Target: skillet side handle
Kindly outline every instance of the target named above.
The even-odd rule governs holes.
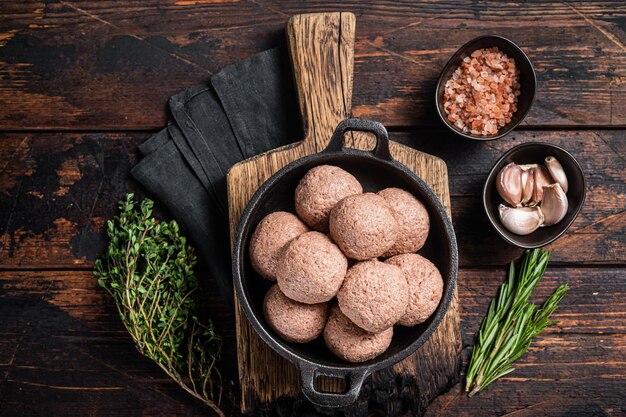
[[[344,143],[343,139],[346,132],[353,131],[359,131],[373,133],[376,137],[376,146],[372,152],[377,158],[390,161],[392,160],[389,148],[389,144],[388,133],[385,127],[381,123],[366,119],[352,118],[348,118],[339,123],[328,145],[323,152],[334,152],[344,150]]]
[[[363,369],[351,370],[341,370],[325,368],[320,368],[315,365],[307,363],[302,363],[299,365],[302,388],[302,393],[313,403],[319,406],[331,408],[344,407],[351,405],[358,399],[364,381],[369,372]],[[318,375],[328,376],[346,379],[348,390],[344,393],[328,393],[318,391],[315,387],[315,380]]]

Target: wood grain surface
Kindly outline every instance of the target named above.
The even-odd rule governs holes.
[[[77,0],[3,2],[0,11],[0,99],[6,108],[0,113],[0,129],[119,129],[158,128],[166,122],[165,104],[170,96],[204,80],[223,67],[282,42],[285,19],[294,14],[331,10],[355,12],[359,22],[355,42],[355,73],[354,116],[375,119],[389,126],[434,125],[436,121],[432,99],[439,71],[453,52],[468,40],[485,33],[501,34],[517,42],[529,55],[537,70],[538,96],[525,124],[548,126],[581,125],[626,127],[626,110],[621,104],[626,98],[625,10],[621,1],[561,1],[461,2],[442,0],[425,3],[410,1],[322,1],[316,2],[256,0],[162,0],[81,1]]]
[[[2,415],[6,417],[51,415],[198,416],[207,415],[206,409],[188,397],[153,364],[138,353],[126,333],[109,298],[97,285],[90,271],[47,271],[0,271],[0,312],[3,318],[0,357]],[[572,288],[555,314],[558,324],[536,340],[528,353],[516,366],[517,370],[482,394],[469,399],[460,392],[460,384],[436,400],[428,409],[427,416],[491,416],[517,412],[523,416],[601,415],[620,416],[624,411],[623,387],[626,343],[626,275],[623,268],[550,267],[538,289],[540,300],[560,283],[568,282]],[[458,286],[464,339],[464,358],[468,356],[474,333],[506,273],[504,267],[461,269]],[[225,341],[223,367],[227,377],[236,378],[234,320],[216,297],[211,300],[214,316]],[[387,398],[383,396],[377,400],[384,404]]]
[[[0,230],[0,269],[91,268],[95,259],[105,247],[102,224],[115,213],[117,201],[128,191],[142,192],[127,173],[139,157],[136,147],[150,136],[146,133],[0,133],[0,160],[4,163],[0,175]],[[454,226],[459,244],[461,267],[475,267],[489,265],[500,266],[521,254],[521,250],[505,244],[488,223],[480,202],[483,183],[491,167],[505,151],[520,143],[535,141],[551,143],[567,148],[580,162],[588,182],[587,198],[583,210],[567,233],[550,247],[555,249],[552,262],[562,265],[626,265],[626,254],[624,250],[626,227],[626,140],[623,131],[596,130],[544,131],[517,131],[500,140],[487,143],[468,142],[452,136],[446,131],[420,130],[390,133],[391,139],[447,161]],[[495,246],[498,251],[484,251]]]
[[[90,270],[105,246],[103,223],[115,213],[116,202],[128,190],[143,193],[127,174],[138,158],[136,147],[166,122],[168,96],[204,81],[224,66],[282,42],[284,22],[293,14],[333,10],[354,11],[358,21],[355,40],[353,114],[382,121],[391,131],[391,139],[447,161],[453,218],[460,249],[459,293],[464,362],[470,351],[475,331],[505,273],[504,264],[522,253],[497,237],[481,210],[480,191],[489,168],[504,151],[521,142],[539,141],[557,144],[571,151],[582,165],[589,185],[585,207],[568,233],[556,242],[548,273],[538,288],[542,298],[563,281],[572,287],[555,316],[561,322],[535,341],[529,353],[516,364],[516,371],[469,400],[458,384],[428,407],[427,416],[626,416],[626,340],[624,292],[626,287],[626,150],[625,75],[626,9],[621,1],[537,1],[481,2],[349,1],[207,0],[83,1],[78,0],[1,2],[0,10],[0,306],[0,416],[202,416],[208,412],[137,353],[118,318],[111,300],[97,287]],[[467,142],[439,129],[432,102],[435,78],[448,57],[465,41],[488,32],[509,37],[527,51],[538,72],[538,95],[530,115],[519,129],[499,141],[484,143]],[[216,296],[209,300],[225,344],[221,368],[227,379],[237,381],[234,318]],[[392,399],[412,394],[408,391],[380,393],[374,416],[397,406]],[[233,385],[237,405],[226,409],[228,414],[238,415],[237,383]],[[282,416],[298,414],[285,405]]]

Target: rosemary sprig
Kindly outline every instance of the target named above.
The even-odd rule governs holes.
[[[507,279],[501,286],[497,297],[492,300],[487,315],[483,320],[472,353],[466,377],[466,389],[470,397],[480,392],[497,379],[515,370],[511,365],[527,351],[533,338],[539,334],[547,327],[557,323],[549,318],[569,288],[567,284],[560,285],[538,310],[529,299],[533,291],[545,272],[551,252],[535,248],[525,252],[519,273],[516,279],[515,263],[511,262]]]
[[[132,194],[128,194],[119,204],[120,214],[107,222],[107,233],[110,240],[106,254],[96,262],[94,273],[100,285],[112,295],[123,323],[133,339],[139,352],[153,360],[186,391],[209,406],[220,416],[224,415],[219,408],[222,391],[222,380],[216,366],[221,350],[221,339],[215,332],[212,322],[206,318],[197,278],[194,272],[196,258],[185,237],[180,234],[178,225],[175,221],[158,223],[152,216],[153,201],[145,198],[138,206]]]

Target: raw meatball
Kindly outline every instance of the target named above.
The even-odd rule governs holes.
[[[409,192],[396,188],[387,188],[377,193],[386,200],[391,207],[399,227],[397,238],[394,244],[383,256],[387,257],[399,254],[415,252],[422,248],[428,236],[430,223],[428,213],[424,205]]]
[[[263,218],[259,223],[252,236],[250,242],[250,258],[253,268],[261,275],[265,278],[274,281],[276,280],[276,267],[280,254],[287,244],[296,237],[308,231],[308,227],[295,215],[287,212],[279,211],[270,214]]]
[[[308,304],[314,304],[328,301],[335,296],[341,285],[346,274],[348,263],[346,258],[341,251],[328,237],[321,233],[312,231],[303,234],[293,240],[285,249],[278,264],[277,273],[277,282],[282,292],[288,297],[296,301]]]
[[[427,320],[435,311],[442,297],[444,284],[440,273],[434,264],[427,259],[417,254],[404,254],[395,256],[387,260],[385,263],[398,266],[403,272],[409,285],[409,305],[405,313],[397,323],[403,326],[413,326]]]
[[[347,197],[340,201],[333,209],[330,216],[330,232],[333,239],[348,258],[363,260],[379,257],[394,245],[398,229],[397,222],[389,205],[383,198],[371,192]]]
[[[377,260],[371,260],[358,263],[350,268],[347,273],[343,284],[337,295],[339,308],[351,321],[364,330],[375,333],[382,331],[394,325],[405,313],[409,300],[409,286],[401,269],[394,265],[383,263]]]
[[[263,309],[265,318],[270,326],[280,337],[289,342],[304,343],[311,341],[318,337],[322,332],[326,323],[328,308],[327,303],[313,304],[305,304],[294,301],[285,296],[275,283],[267,292],[264,300]]]
[[[374,358],[384,352],[389,346],[392,340],[393,332],[393,326],[379,333],[370,333],[356,326],[339,309],[335,304],[330,311],[328,321],[323,333],[326,345],[335,355],[344,360],[350,362],[363,362]]]
[[[300,218],[313,229],[322,232],[328,232],[328,223],[329,213],[336,203],[345,197],[363,192],[362,187],[358,180],[348,172],[335,166],[327,165],[321,165],[309,170],[301,180],[298,185],[295,192],[295,205],[296,211]]]

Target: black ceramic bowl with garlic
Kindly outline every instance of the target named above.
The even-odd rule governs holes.
[[[497,161],[488,176],[483,189],[483,202],[486,213],[491,223],[499,234],[508,242],[523,248],[535,248],[544,246],[552,242],[562,235],[574,221],[581,209],[585,198],[585,181],[581,167],[573,156],[563,148],[545,143],[525,143],[511,149]]]

